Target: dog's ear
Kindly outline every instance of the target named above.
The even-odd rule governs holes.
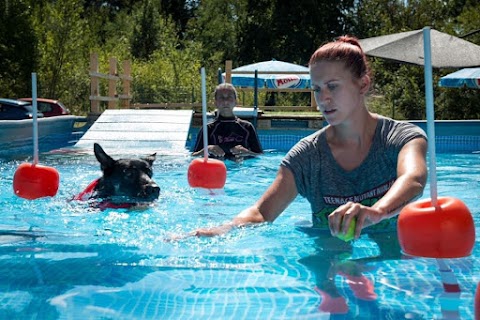
[[[104,170],[108,168],[113,166],[115,162],[115,160],[108,155],[99,144],[95,143],[94,144],[94,153],[97,159],[100,163],[101,165],[101,169]]]
[[[148,162],[150,166],[152,166],[154,161],[155,161],[156,157],[156,153],[154,153],[142,159]]]

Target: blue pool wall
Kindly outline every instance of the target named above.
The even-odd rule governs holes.
[[[435,123],[436,145],[436,152],[441,153],[480,153],[480,120],[437,120]],[[307,125],[305,121],[272,122],[272,129],[261,129],[257,130],[262,145],[265,150],[274,150],[286,152],[297,143],[300,139],[319,130],[306,128]],[[68,132],[62,135],[49,135],[41,138],[39,142],[39,152],[45,152],[64,147],[71,147],[80,139],[90,126],[86,126],[72,132]],[[0,145],[0,158],[11,156],[32,155],[32,142],[30,141],[13,142]],[[188,135],[185,146],[188,150],[192,149],[199,131],[201,127],[191,125]],[[411,121],[410,122],[420,127],[427,133],[427,122],[423,120]],[[322,124],[326,126],[327,122]]]
[[[465,153],[480,152],[480,120],[437,120],[435,123],[436,151],[442,153]],[[426,121],[409,121],[412,123],[420,127],[427,133],[427,125]]]
[[[435,120],[436,152],[443,153],[465,153],[480,152],[480,120]],[[272,128],[267,130],[257,130],[262,146],[265,150],[270,150],[287,151],[292,147],[302,138],[317,131],[319,129],[297,128]],[[190,151],[194,146],[198,132],[202,127],[191,127],[189,133],[186,146]],[[418,126],[427,132],[427,124],[425,120],[408,121]],[[324,123],[324,126],[328,124]]]

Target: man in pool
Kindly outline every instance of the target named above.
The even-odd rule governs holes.
[[[208,138],[208,151],[209,155],[215,158],[226,159],[237,159],[247,157],[252,157],[264,153],[259,141],[258,136],[254,127],[250,122],[240,119],[234,115],[233,109],[237,104],[237,93],[235,87],[229,83],[224,83],[217,86],[215,90],[215,104],[217,108],[217,118],[207,126]],[[203,130],[201,129],[198,134],[194,149],[191,156],[198,156],[203,154]]]
[[[426,135],[420,128],[412,124],[393,120],[368,111],[365,100],[371,84],[371,79],[366,56],[356,38],[344,36],[317,49],[309,61],[310,76],[316,102],[329,125],[300,141],[291,149],[283,160],[273,183],[254,205],[242,211],[229,222],[221,226],[196,230],[192,234],[198,236],[213,236],[225,233],[233,228],[274,221],[300,193],[311,205],[313,227],[329,231],[332,236],[345,235],[354,222],[354,238],[358,239],[362,233],[376,233],[381,238],[381,232],[396,228],[396,218],[402,206],[421,196],[427,180],[426,152],[427,148]],[[320,309],[334,305],[335,313],[345,313],[348,309],[344,300],[332,288],[322,287],[324,272],[318,272],[317,277],[317,290],[323,297]],[[366,288],[369,298],[374,298],[373,292]],[[332,241],[334,248],[341,241]],[[317,258],[317,263],[328,263]]]

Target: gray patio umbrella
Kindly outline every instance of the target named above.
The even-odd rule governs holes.
[[[359,40],[362,48],[367,55],[408,63],[420,65],[424,65],[423,29],[363,39]],[[480,46],[457,37],[444,33],[438,31],[434,29],[430,29],[432,67],[437,68],[459,68],[480,66]]]

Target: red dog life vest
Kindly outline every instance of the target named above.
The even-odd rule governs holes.
[[[78,194],[74,196],[72,200],[83,201],[87,201],[93,196],[95,188],[97,185],[100,178],[98,178],[91,182],[83,191]],[[130,203],[113,203],[109,201],[102,201],[100,202],[95,204],[94,206],[99,208],[102,210],[109,209],[107,208],[119,209],[126,208],[130,208],[134,206],[134,204]]]

